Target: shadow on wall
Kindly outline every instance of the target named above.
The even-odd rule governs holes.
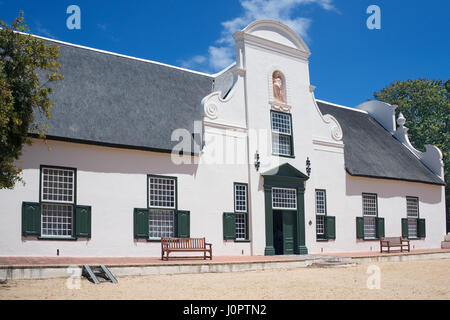
[[[194,163],[194,160],[198,162],[199,157],[188,157],[192,164],[184,164],[178,165],[172,162],[170,153],[164,154],[154,152],[106,147],[75,143],[68,143],[48,140],[47,145],[42,141],[33,139],[33,146],[25,146],[23,151],[22,160],[18,165],[24,169],[39,169],[41,165],[53,165],[58,166],[73,167],[81,171],[104,173],[139,174],[178,174],[195,176],[199,165]]]
[[[376,193],[379,198],[390,198],[412,196],[419,197],[421,202],[429,204],[439,204],[442,200],[442,186],[414,182],[402,181],[387,179],[368,178],[362,177],[352,176],[346,173],[346,196],[360,196],[364,193]]]

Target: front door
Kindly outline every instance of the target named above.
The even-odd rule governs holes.
[[[274,247],[276,255],[289,255],[294,254],[295,243],[296,225],[296,211],[273,210],[273,217]]]
[[[283,238],[284,240],[283,231],[283,211],[278,210],[274,210],[273,213],[273,228],[274,236],[273,234],[274,243],[275,255],[283,255],[284,253]]]
[[[294,254],[295,241],[296,227],[296,211],[283,211],[283,253],[286,255],[290,255]]]

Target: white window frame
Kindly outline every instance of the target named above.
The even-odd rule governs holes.
[[[316,215],[316,237],[319,236],[324,236],[326,235],[325,228],[325,215]],[[321,229],[321,231],[318,230]]]
[[[234,189],[234,198],[235,204],[234,202],[235,208],[235,212],[238,213],[246,213],[248,210],[248,189],[246,184],[236,183],[235,182]],[[240,209],[237,208],[242,207],[242,204],[238,204],[238,194],[238,187],[244,187],[245,197],[244,202],[245,200],[245,208],[244,210]],[[239,191],[243,191],[241,190],[239,190]],[[241,200],[239,200],[239,201],[243,201]]]
[[[371,193],[363,193],[362,196],[363,215],[364,229],[364,239],[377,239],[376,220],[378,216],[378,198],[377,194]],[[370,204],[364,199],[369,199],[374,200],[375,206],[368,207],[367,205]],[[370,231],[374,230],[374,235],[367,236],[369,229]]]
[[[419,208],[419,198],[417,197],[411,197],[407,196],[406,199],[407,210],[408,228],[408,238],[418,238],[418,230]],[[411,201],[415,202],[414,207],[410,205]]]
[[[246,240],[247,238],[247,213],[243,212],[237,212],[235,213],[236,217],[236,240]],[[240,216],[242,221],[239,221],[239,218]],[[239,230],[243,230],[242,232]]]
[[[54,203],[41,203],[41,238],[74,238],[74,212],[72,204]],[[71,208],[66,212],[70,212],[70,216],[60,216],[56,214],[50,215],[45,214],[44,207],[66,207]],[[50,234],[45,234],[44,230],[61,230],[71,233],[66,235]],[[55,224],[60,227],[52,228],[47,225]],[[66,228],[60,228],[62,225],[63,227],[66,225],[70,225],[70,229]],[[66,223],[65,219],[70,219],[70,224]],[[62,221],[51,221],[56,218],[57,220],[62,219]]]
[[[285,156],[293,156],[293,146],[292,123],[292,116],[288,113],[279,112],[271,111],[271,118],[272,142],[272,152],[274,155]],[[289,121],[289,128],[288,132],[281,131],[276,128],[274,128],[274,115],[276,115],[285,116]],[[279,147],[280,143],[279,142],[279,137],[281,136],[286,138],[289,140],[289,144],[290,148],[289,153],[281,153],[281,148]],[[276,138],[277,139],[278,149],[278,151],[275,150],[275,144],[274,139]]]
[[[74,210],[76,203],[76,168],[71,168],[59,167],[42,165],[40,168],[40,188],[41,186],[40,195],[41,219],[41,238],[60,239],[68,238],[70,239],[75,237],[74,232],[75,232],[74,217]],[[71,200],[64,200],[44,199],[44,190],[51,187],[45,186],[45,182],[52,183],[63,183],[71,184],[71,193],[67,193],[66,195],[71,196]],[[59,181],[61,176],[64,180],[64,175],[55,175],[60,178],[56,181],[45,180],[45,171],[51,170],[61,172],[70,172],[72,176],[67,176],[67,181]],[[57,230],[59,229],[71,232],[70,234],[64,235],[44,234],[50,230]],[[46,214],[45,208],[51,207],[56,208],[60,208],[65,206],[71,209],[58,212],[55,208],[52,212],[50,209],[51,214]],[[65,219],[70,219],[70,229],[66,228],[59,228],[62,226],[66,225]],[[62,216],[58,215],[61,213],[66,213],[70,211],[70,215]],[[57,190],[68,190],[70,189],[62,187],[64,188],[57,188]],[[47,226],[55,224],[57,228]],[[72,182],[68,181],[71,177]],[[56,195],[61,195],[57,193]]]
[[[175,216],[176,215],[175,210],[167,210],[155,208],[149,208],[149,239],[152,240],[159,240],[163,237],[175,237],[175,225],[176,221]],[[170,219],[161,219],[157,220],[157,219],[152,220],[152,214],[161,215],[159,216],[166,215],[171,215],[171,222]],[[159,225],[156,225],[159,229],[153,232],[158,233],[159,233],[159,236],[156,236],[152,235],[152,229],[156,226],[152,225],[152,221],[159,221]],[[164,223],[166,222],[169,221],[169,227],[173,228],[172,229],[169,233],[165,232],[163,233]]]
[[[176,210],[177,202],[177,179],[173,177],[168,177],[158,176],[148,175],[147,177],[148,191],[148,208],[151,209],[171,209]],[[168,181],[173,181],[173,206],[168,205],[166,206],[151,205],[152,190],[151,183],[152,179],[156,179]],[[170,192],[170,190],[165,190],[161,189],[163,190],[157,190],[155,191],[166,192]],[[163,196],[170,196],[168,195],[160,195]],[[164,200],[156,200],[159,201],[166,201]]]
[[[275,210],[297,210],[297,201],[298,203],[297,196],[297,190],[294,188],[288,188],[272,187],[272,209]],[[274,190],[281,191],[288,191],[289,193],[293,193],[294,197],[293,200],[294,198],[295,207],[280,207],[275,205],[275,194]],[[280,199],[282,200],[277,202],[281,202],[286,199],[288,199],[290,198],[286,198],[284,199]]]
[[[40,199],[42,203],[52,203],[71,204],[75,204],[75,193],[76,183],[75,178],[76,180],[76,174],[75,169],[64,168],[60,168],[48,166],[41,166],[40,175],[41,173],[41,182]],[[44,182],[46,182],[50,183],[50,181],[44,181],[44,171],[46,170],[50,170],[66,172],[71,172],[72,174],[72,182],[61,181],[57,181],[57,183],[65,183],[69,184],[69,182],[72,186],[72,191],[70,195],[73,199],[70,201],[66,200],[54,200],[44,199],[44,190],[49,188],[49,186],[45,186]],[[55,183],[55,181],[51,181],[51,183]],[[66,190],[68,189],[63,189]]]
[[[318,236],[326,236],[325,223],[325,218],[327,214],[326,194],[326,190],[322,189],[316,189],[315,192],[315,201],[316,223],[316,237],[320,239]],[[324,202],[320,204],[319,203],[319,199],[318,194],[321,193],[323,198],[320,200]],[[318,231],[320,227],[321,231]]]

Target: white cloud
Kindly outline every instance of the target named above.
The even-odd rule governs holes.
[[[231,64],[234,60],[233,56],[234,52],[234,48],[232,47],[226,47],[224,46],[220,47],[210,46],[208,52],[209,50],[209,63],[211,67],[215,70],[219,70]]]
[[[208,54],[201,56],[196,56],[188,60],[184,66],[192,68],[196,67],[209,69],[213,71],[221,70],[231,64],[234,60],[234,42],[232,36],[233,33],[244,28],[249,24],[256,20],[265,19],[272,19],[277,20],[287,25],[300,35],[303,39],[308,39],[307,31],[313,21],[310,18],[297,16],[295,11],[302,6],[313,5],[317,5],[325,10],[336,10],[332,3],[334,0],[240,0],[240,3],[243,8],[243,13],[239,16],[228,21],[222,23],[223,28],[220,37],[216,42],[216,44],[209,47]]]
[[[205,63],[207,59],[205,56],[199,55],[197,55],[187,60],[180,60],[181,66],[185,68],[196,68],[201,65]]]
[[[42,26],[42,25],[38,20],[36,23],[36,34],[49,38],[53,39],[57,39],[56,38],[49,30]]]

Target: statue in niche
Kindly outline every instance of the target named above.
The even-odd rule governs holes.
[[[273,83],[273,90],[274,100],[278,102],[285,103],[286,103],[286,95],[285,86],[282,73],[279,71],[275,71],[273,74],[273,79],[272,77]]]

